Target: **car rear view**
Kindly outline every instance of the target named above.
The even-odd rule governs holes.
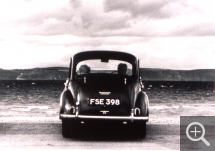
[[[65,137],[69,137],[75,133],[75,129],[86,121],[117,121],[123,123],[133,123],[134,126],[141,126],[143,138],[145,135],[146,123],[148,119],[149,110],[148,109],[149,104],[147,95],[142,90],[142,82],[139,77],[139,73],[138,60],[133,55],[121,52],[111,51],[88,51],[86,52],[82,52],[77,54],[71,59],[69,76],[65,84],[65,88],[61,95],[60,102],[60,119],[62,119],[62,135]]]

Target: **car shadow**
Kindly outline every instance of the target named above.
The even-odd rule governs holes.
[[[77,129],[75,130],[75,134],[72,139],[76,139],[84,141],[133,141],[142,140],[145,138],[141,138],[135,133],[137,133],[131,125],[126,125],[120,124],[122,125],[114,124],[99,123],[95,124],[87,124],[79,125]]]

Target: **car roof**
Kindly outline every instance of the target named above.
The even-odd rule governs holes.
[[[110,59],[126,61],[134,65],[136,65],[137,61],[137,58],[133,55],[128,53],[117,51],[98,50],[94,50],[92,51],[88,51],[80,52],[74,55],[73,58],[73,62],[77,64],[79,62],[84,60],[95,59],[109,60]]]

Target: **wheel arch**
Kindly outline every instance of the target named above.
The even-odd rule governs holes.
[[[75,101],[73,96],[70,90],[68,89],[67,89],[63,91],[60,98],[60,114],[64,112],[65,110],[65,105],[67,104],[71,106],[75,106]]]
[[[137,107],[137,111],[138,109],[140,110],[140,114],[138,115],[144,116],[148,116],[149,114],[149,101],[148,97],[146,93],[142,91],[140,91],[138,95],[135,103],[135,106],[134,111]]]

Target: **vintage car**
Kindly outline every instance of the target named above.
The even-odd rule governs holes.
[[[140,77],[139,68],[139,60],[134,55],[127,53],[115,51],[86,51],[75,54],[71,60],[68,77],[65,83],[65,88],[62,93],[60,99],[60,108],[59,117],[62,121],[62,133],[63,137],[72,137],[76,132],[76,128],[88,121],[98,121],[115,122],[123,124],[129,124],[137,130],[136,133],[142,137],[145,137],[146,133],[146,123],[149,118],[149,102],[147,94],[143,90],[143,85]]]

